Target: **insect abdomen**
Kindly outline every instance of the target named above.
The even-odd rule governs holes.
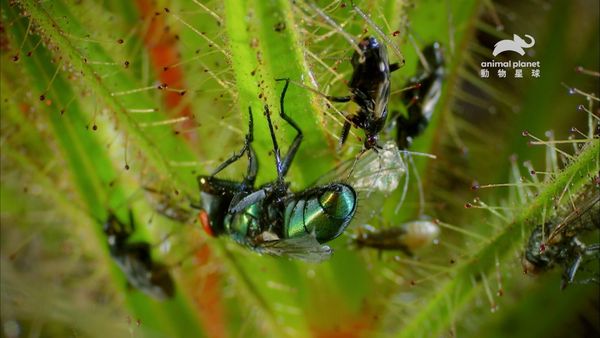
[[[286,206],[284,230],[284,236],[291,238],[308,235],[313,233],[319,243],[325,243],[337,237],[343,232],[350,222],[356,209],[356,194],[353,188],[345,184],[331,184],[327,186],[318,188],[304,195],[300,198],[292,201]]]

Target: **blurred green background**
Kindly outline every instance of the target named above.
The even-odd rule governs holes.
[[[443,46],[447,62],[442,96],[426,132],[416,139],[410,150],[437,155],[435,160],[415,156],[405,203],[396,214],[401,189],[390,195],[382,206],[360,199],[357,219],[340,238],[330,243],[335,253],[329,261],[318,265],[252,253],[223,238],[209,238],[202,230],[188,204],[199,202],[196,175],[209,173],[241,146],[247,127],[247,106],[253,107],[255,123],[255,146],[260,163],[259,185],[275,178],[268,128],[261,113],[265,104],[278,111],[281,85],[273,80],[285,76],[334,96],[347,95],[353,48],[318,12],[324,13],[356,39],[375,31],[346,1],[231,0],[221,1],[70,1],[0,0],[1,106],[1,333],[7,337],[193,337],[369,337],[376,336],[593,337],[600,333],[600,292],[597,283],[575,284],[560,291],[560,267],[534,278],[523,273],[520,261],[529,231],[545,220],[559,215],[552,202],[563,192],[575,197],[599,171],[598,139],[588,136],[589,121],[598,120],[599,76],[575,70],[580,66],[593,73],[600,70],[599,1],[433,1],[367,0],[355,2],[400,49],[407,64],[393,74],[389,109],[405,112],[400,97],[405,82],[417,72],[418,50],[437,40]],[[291,85],[285,103],[286,110],[302,128],[305,138],[288,177],[293,191],[301,190],[361,149],[363,132],[354,128],[343,151],[336,148],[342,121],[339,111],[355,112],[355,104],[331,104],[299,86]],[[176,283],[176,297],[160,302],[129,286],[109,254],[102,224],[111,210],[125,222],[129,208],[134,211],[137,226],[132,240],[152,243],[152,258],[169,266]],[[399,253],[355,248],[349,239],[366,220],[375,227],[396,226],[420,216],[417,174],[424,192],[426,216],[443,221],[438,244],[424,248],[411,258]],[[519,59],[541,61],[540,79],[524,74],[524,78],[480,78],[481,62],[491,60],[494,44],[515,34],[534,36],[537,44]],[[531,145],[522,131],[543,139],[568,140],[569,136],[582,140],[578,150],[569,142],[557,145],[567,156],[543,145]],[[190,211],[176,222],[156,211],[164,203]],[[286,149],[295,133],[277,118],[277,137]],[[221,176],[239,181],[245,173],[245,160],[225,170]],[[471,190],[472,183],[515,183],[515,187]],[[503,53],[495,61],[519,60],[516,53]],[[530,160],[540,182],[530,177],[524,163]],[[600,243],[598,230],[583,239]],[[388,45],[391,63],[399,58]],[[385,132],[381,139],[394,139],[394,133]],[[589,265],[598,272],[599,261],[595,259]],[[484,209],[476,198],[493,208]],[[364,220],[373,211],[378,216]]]

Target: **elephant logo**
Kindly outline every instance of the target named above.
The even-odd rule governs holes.
[[[497,42],[493,51],[493,56],[497,56],[497,55],[506,51],[512,51],[517,53],[521,55],[521,56],[525,54],[524,48],[532,48],[535,44],[535,39],[531,36],[526,34],[525,37],[531,40],[528,44],[523,38],[522,38],[516,34],[513,35],[513,40],[508,39]]]

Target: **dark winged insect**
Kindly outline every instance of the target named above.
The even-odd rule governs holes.
[[[331,249],[323,244],[339,236],[346,228],[354,216],[357,205],[357,196],[355,191],[350,185],[343,183],[331,183],[317,186],[298,192],[291,192],[285,177],[301,144],[303,134],[297,124],[284,112],[284,99],[289,83],[287,79],[280,98],[280,117],[298,132],[287,153],[282,158],[276,138],[268,107],[265,106],[265,115],[268,122],[277,172],[277,179],[257,188],[254,186],[258,168],[258,162],[252,146],[253,136],[253,120],[250,106],[249,130],[241,150],[223,163],[209,176],[198,176],[202,207],[198,217],[206,232],[214,236],[227,235],[240,244],[260,253],[282,256],[317,262],[328,258],[331,254]],[[241,158],[245,153],[249,159],[246,175],[241,182],[221,179],[215,177],[220,171]]]
[[[526,273],[537,274],[552,269],[556,264],[564,267],[561,288],[565,288],[568,284],[572,283],[579,268],[586,258],[594,256],[597,261],[600,257],[600,243],[586,244],[580,240],[583,235],[591,231],[600,229],[600,189],[594,186],[592,190],[593,195],[589,197],[576,209],[563,218],[557,218],[538,226],[534,228],[528,240],[522,261],[523,268]],[[593,280],[599,282],[597,275]]]
[[[416,75],[410,79],[405,85],[406,90],[402,92],[402,101],[406,108],[407,112],[407,116],[402,115],[398,111],[394,111],[391,117],[396,125],[397,133],[397,144],[400,149],[407,149],[415,137],[419,135],[425,130],[440,99],[442,86],[444,75],[444,60],[441,45],[437,42],[425,47],[422,52],[427,65],[419,64]]]
[[[103,230],[107,237],[109,247],[109,251],[111,256],[125,275],[129,285],[157,299],[162,300],[173,297],[175,292],[174,282],[166,265],[154,261],[151,256],[151,245],[145,242],[129,242],[129,239],[134,230],[135,225],[132,213],[130,209],[129,216],[129,228],[122,222],[111,212],[103,226]]]
[[[431,221],[427,220],[418,220],[405,223],[399,226],[393,226],[378,228],[368,225],[358,227],[356,232],[352,237],[353,244],[358,248],[370,248],[382,251],[401,251],[409,256],[413,256],[415,251],[428,245],[436,240],[440,231],[438,225]]]
[[[360,107],[357,113],[346,117],[340,138],[340,146],[344,144],[348,136],[351,126],[364,130],[365,134],[364,146],[365,150],[379,147],[377,143],[379,133],[384,127],[388,113],[388,103],[390,92],[390,73],[400,68],[398,63],[389,64],[386,47],[374,37],[365,37],[357,44],[362,53],[354,52],[351,61],[353,72],[349,86],[351,95],[342,97],[326,96],[331,102],[346,102],[353,101]]]

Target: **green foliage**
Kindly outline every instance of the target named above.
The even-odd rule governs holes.
[[[577,196],[600,170],[600,145],[597,137],[578,135],[583,146],[573,150],[560,145],[528,146],[520,131],[538,135],[553,127],[559,140],[566,139],[565,120],[582,131],[593,116],[574,109],[579,103],[592,112],[597,109],[598,79],[573,72],[574,66],[598,67],[598,28],[597,3],[557,1],[529,22],[526,18],[537,10],[528,3],[509,8],[486,1],[356,1],[401,49],[407,64],[393,74],[390,110],[404,111],[398,92],[418,67],[418,49],[434,41],[442,42],[447,58],[443,95],[428,128],[410,150],[438,155],[436,160],[413,157],[407,199],[397,213],[402,188],[390,195],[383,206],[369,204],[368,198],[359,201],[360,214],[380,207],[381,215],[365,221],[382,228],[420,217],[417,174],[423,186],[426,215],[442,220],[440,244],[423,250],[414,257],[356,249],[345,235],[332,242],[333,259],[318,265],[258,255],[233,245],[228,239],[206,238],[196,221],[173,222],[156,213],[143,188],[155,188],[183,208],[198,202],[196,175],[209,173],[241,146],[251,106],[255,123],[255,148],[260,162],[259,185],[275,178],[271,141],[263,114],[267,106],[276,123],[278,142],[286,150],[295,132],[278,118],[283,77],[335,96],[346,95],[351,72],[349,43],[307,1],[261,0],[125,2],[2,1],[2,89],[2,319],[6,337],[14,323],[31,335],[41,330],[44,336],[63,336],[73,331],[88,336],[323,336],[389,336],[422,337],[446,335],[489,336],[556,334],[565,323],[544,318],[575,318],[588,307],[587,298],[597,297],[598,285],[573,285],[568,292],[558,293],[557,270],[534,280],[520,273],[520,254],[531,228],[555,215],[557,196]],[[355,111],[354,104],[332,104],[302,87],[291,84],[284,107],[304,131],[304,141],[288,176],[292,190],[303,190],[341,161],[354,157],[361,144],[362,131],[354,129],[344,150],[336,149],[342,111]],[[109,256],[101,225],[111,210],[124,220],[131,207],[138,223],[134,239],[155,243],[153,258],[171,265],[178,289],[175,299],[160,302],[126,286],[125,278]],[[513,32],[530,32],[538,38],[534,57],[542,63],[542,79],[504,80],[480,79],[479,63],[492,55],[486,40],[510,38]],[[346,2],[318,1],[314,4],[356,38],[374,30]],[[545,178],[522,178],[516,162],[507,158],[516,153],[540,169],[544,151],[547,157]],[[467,187],[476,178],[481,182],[507,182],[513,185],[508,194],[500,188],[476,192],[483,198],[462,208],[473,195]],[[224,170],[223,177],[241,178],[245,163]],[[561,82],[597,96],[568,96]],[[506,24],[504,32],[489,24],[500,20]],[[517,15],[523,26],[503,20]],[[352,235],[361,224],[353,224],[347,232]],[[392,63],[399,59],[388,46]]]

